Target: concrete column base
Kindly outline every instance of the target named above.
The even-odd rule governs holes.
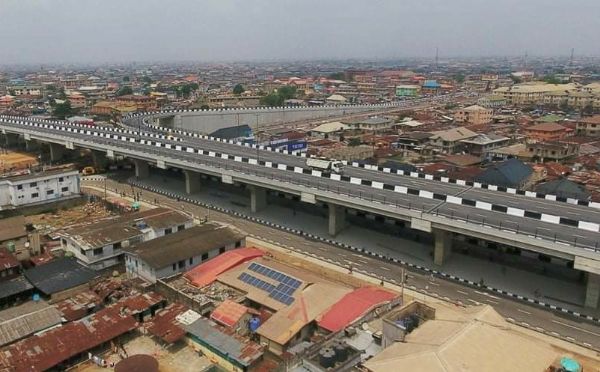
[[[446,260],[450,257],[451,253],[452,239],[451,233],[443,230],[437,230],[437,229],[433,231],[435,241],[434,250],[434,265],[442,266]]]
[[[54,162],[62,160],[65,151],[65,147],[62,145],[51,143],[50,146],[50,159],[53,163]]]
[[[27,152],[39,151],[39,144],[37,141],[33,140],[26,140],[25,143],[25,148]]]
[[[201,188],[201,180],[200,175],[199,173],[187,170],[184,170],[185,180],[186,192],[187,194],[191,194],[199,192]]]
[[[600,291],[600,275],[592,273],[587,273],[586,296],[584,305],[586,308],[597,309],[599,305]]]
[[[135,174],[136,178],[140,179],[147,178],[149,175],[149,165],[146,161],[135,159],[134,160],[135,170]]]
[[[345,217],[346,208],[345,207],[333,204],[328,204],[329,214],[329,226],[328,231],[330,236],[336,236],[339,232],[345,228],[346,224],[346,215]]]
[[[251,195],[251,212],[255,213],[265,208],[267,204],[267,198],[266,189],[261,187],[255,186],[250,187]]]

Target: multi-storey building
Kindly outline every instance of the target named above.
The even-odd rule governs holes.
[[[0,209],[9,209],[38,204],[53,202],[79,195],[80,191],[80,185],[79,174],[77,170],[63,170],[65,169],[8,177],[0,180]]]
[[[485,108],[477,105],[473,105],[468,107],[460,109],[456,111],[454,117],[457,121],[477,125],[485,124],[491,122],[493,113],[493,109]]]

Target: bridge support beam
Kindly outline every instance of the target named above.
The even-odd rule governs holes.
[[[199,192],[201,188],[201,180],[200,175],[199,173],[187,170],[184,170],[185,180],[186,193],[191,194]]]
[[[63,145],[52,143],[50,143],[50,159],[53,163],[54,162],[62,160],[63,156],[64,156],[65,148]]]
[[[250,188],[251,196],[250,194],[251,200],[251,210],[253,214],[265,208],[267,204],[267,193],[265,188],[257,186],[251,186]]]
[[[446,260],[450,257],[451,253],[452,243],[452,237],[450,232],[442,230],[435,229],[433,232],[435,241],[434,246],[434,265],[442,266]]]
[[[135,171],[135,175],[137,179],[141,179],[146,178],[149,176],[149,165],[146,161],[137,159],[134,159]]]
[[[599,305],[600,291],[600,275],[595,273],[587,272],[587,282],[586,289],[585,304],[584,302],[585,307],[593,309],[597,309]]]
[[[345,207],[330,203],[328,206],[329,212],[328,231],[330,236],[336,236],[339,232],[345,228],[346,224],[346,214],[345,216],[346,209]]]

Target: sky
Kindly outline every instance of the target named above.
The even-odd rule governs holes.
[[[437,46],[441,57],[514,56],[518,55],[543,56],[568,55],[572,47],[578,55],[600,55],[600,0],[38,0],[0,0],[0,64],[85,63],[165,61],[194,61],[201,62],[224,61],[336,59],[355,58],[372,60],[417,57],[433,57]]]

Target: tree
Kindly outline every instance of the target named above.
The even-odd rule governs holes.
[[[544,81],[549,84],[561,84],[561,81],[553,75],[548,75],[544,77]]]
[[[65,102],[61,103],[55,105],[54,108],[53,112],[54,116],[60,119],[64,119],[72,114],[72,108],[70,103],[67,99]]]
[[[240,84],[236,84],[233,89],[233,94],[238,95],[242,94],[245,90],[243,86]]]
[[[153,82],[151,78],[148,76],[146,75],[142,77],[142,81],[148,84],[151,84]]]
[[[465,75],[460,73],[454,76],[454,80],[458,83],[460,84],[464,82],[465,80]]]
[[[200,106],[200,109],[203,110],[208,110],[210,107],[208,105],[204,104]]]
[[[282,101],[289,99],[295,98],[296,92],[296,87],[287,85],[282,87],[277,90],[277,94],[281,96],[283,99]]]
[[[272,93],[268,95],[261,97],[260,102],[261,105],[268,106],[281,106],[283,103],[283,99],[282,101],[281,96],[276,93]]]
[[[362,143],[360,138],[356,137],[352,138],[348,141],[348,146],[349,146],[353,147],[358,146]]]
[[[593,115],[594,113],[594,108],[592,104],[593,103],[587,103],[582,109],[582,114],[589,115]]]
[[[130,81],[130,77],[128,76],[124,76],[122,80],[124,82],[128,82]]]
[[[120,88],[119,89],[116,93],[115,92],[116,96],[120,96],[129,95],[133,94],[133,91],[131,87],[127,86],[124,86]]]
[[[332,80],[345,80],[345,73],[343,72],[337,72],[329,75],[328,78]]]
[[[566,112],[570,109],[570,107],[567,100],[564,100],[560,103],[559,107],[561,111]]]
[[[521,78],[517,76],[511,75],[511,78],[514,84],[518,84],[522,83],[522,79]]]

